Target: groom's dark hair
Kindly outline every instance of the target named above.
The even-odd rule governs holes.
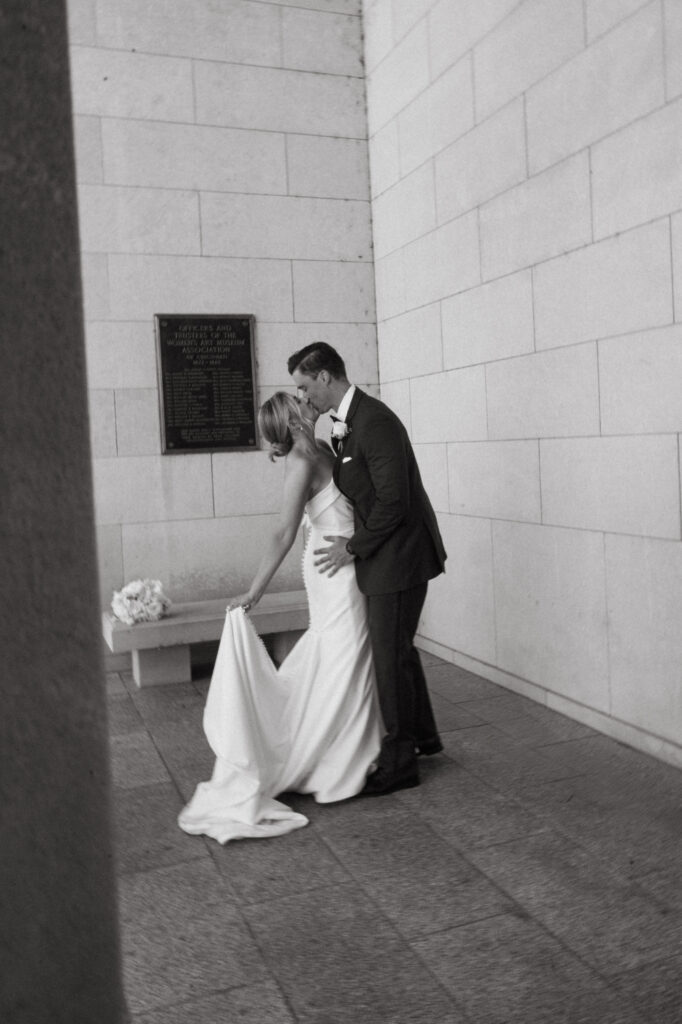
[[[346,379],[346,368],[343,360],[333,347],[324,342],[320,341],[309,344],[289,357],[287,367],[290,375],[297,370],[302,373],[315,377],[321,370],[326,370],[336,379]]]

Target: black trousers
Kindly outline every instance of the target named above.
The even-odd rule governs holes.
[[[427,592],[427,582],[399,592],[368,597],[369,630],[376,674],[379,702],[386,730],[379,758],[379,766],[392,773],[397,772],[416,764],[415,746],[437,736],[437,730],[419,654],[414,645],[414,638]]]

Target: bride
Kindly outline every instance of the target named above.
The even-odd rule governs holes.
[[[352,563],[334,574],[323,575],[315,566],[313,552],[326,535],[353,535],[353,508],[331,479],[334,457],[329,447],[315,440],[314,426],[319,414],[308,404],[284,392],[278,392],[259,409],[260,434],[271,444],[271,459],[284,456],[286,463],[279,523],[267,541],[258,569],[248,592],[231,599],[204,711],[204,729],[216,760],[211,781],[201,783],[177,820],[187,833],[208,835],[223,843],[233,839],[276,836],[308,824],[308,819],[274,798],[280,793],[291,792],[311,794],[321,803],[343,800],[360,793],[379,751],[382,732],[367,623],[366,598],[359,592]],[[259,601],[295,539],[303,517],[308,528],[303,563],[303,575],[309,603],[310,625],[277,671],[245,612]]]

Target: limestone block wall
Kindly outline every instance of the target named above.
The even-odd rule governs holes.
[[[427,485],[437,508],[450,557],[447,575],[432,586],[420,630],[426,647],[629,742],[682,765],[682,565],[679,440],[682,415],[682,6],[677,0],[365,0],[365,41],[381,389],[409,425]]]
[[[278,507],[282,466],[272,466],[264,452],[161,456],[153,316],[157,313],[253,313],[256,318],[256,349],[259,401],[290,382],[285,368],[288,354],[318,337],[340,347],[358,384],[377,386],[377,364],[360,10],[356,0],[308,0],[304,3],[186,0],[69,0],[72,92],[74,105],[91,426],[102,601],[107,604],[115,587],[140,574],[160,577],[175,601],[236,593],[248,584],[259,557],[263,535]],[[279,571],[274,590],[300,586],[300,548],[295,549]]]

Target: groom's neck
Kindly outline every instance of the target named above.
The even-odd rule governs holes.
[[[349,381],[345,378],[342,380],[335,380],[330,387],[333,404],[332,407],[336,412],[341,402],[351,386]]]

